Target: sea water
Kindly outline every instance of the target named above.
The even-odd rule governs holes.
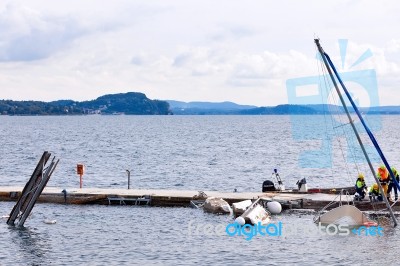
[[[62,188],[79,187],[79,178],[76,174],[76,163],[85,163],[84,187],[127,188],[126,170],[131,170],[131,188],[154,188],[228,191],[260,191],[262,182],[270,178],[274,168],[278,170],[287,188],[295,187],[298,179],[307,177],[308,187],[352,186],[358,170],[366,171],[365,163],[352,163],[347,157],[350,152],[341,137],[332,139],[332,168],[304,168],[299,161],[299,155],[306,150],[319,148],[321,142],[312,138],[312,131],[321,130],[318,126],[326,119],[321,116],[304,116],[305,121],[316,122],[307,126],[310,137],[301,140],[292,132],[294,127],[289,116],[110,116],[18,117],[0,116],[0,186],[22,186],[26,183],[44,150],[48,150],[61,160],[48,185]],[[249,240],[242,236],[230,236],[212,229],[233,223],[233,218],[229,216],[208,214],[198,209],[120,206],[37,204],[22,230],[8,226],[4,218],[0,220],[0,265],[14,264],[19,265],[127,265],[144,264],[148,265],[227,264],[237,265],[261,263],[270,265],[287,264],[326,264],[355,265],[364,263],[382,262],[386,265],[397,265],[396,257],[400,234],[399,229],[385,226],[383,236],[351,235],[346,236],[317,233],[318,228],[312,221],[315,213],[287,211],[272,218],[272,223],[281,223],[284,234],[277,236],[256,236]],[[399,128],[399,116],[382,116],[382,129],[375,134],[390,162],[394,165],[399,163],[398,141],[395,133]],[[8,215],[12,208],[13,202],[0,202],[0,215]],[[55,224],[44,224],[45,219],[56,220]],[[367,182],[371,183],[373,178],[367,176]],[[380,162],[373,162],[377,167]]]

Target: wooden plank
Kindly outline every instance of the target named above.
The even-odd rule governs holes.
[[[47,168],[44,168],[51,155],[49,152],[45,151],[43,154],[32,175],[28,182],[26,184],[21,194],[12,210],[6,224],[15,225],[15,221],[19,218],[18,226],[22,226],[26,220],[35,204],[38,198],[47,184],[53,172],[59,161],[60,160],[55,161],[55,157]],[[10,197],[14,192],[10,192]]]
[[[46,164],[51,155],[46,151],[45,151],[42,156],[37,165],[31,177],[25,186],[20,197],[19,198],[16,205],[13,208],[7,221],[7,224],[12,225],[14,225],[15,221],[17,218],[19,214],[24,213],[27,206],[33,195],[35,189],[38,183],[40,182],[43,170],[44,165]]]
[[[23,226],[27,218],[31,212],[38,198],[46,185],[59,161],[58,159],[55,163],[54,158],[53,159],[53,160],[49,166],[47,168],[40,181],[35,190],[33,195],[31,197],[19,220],[18,226]]]

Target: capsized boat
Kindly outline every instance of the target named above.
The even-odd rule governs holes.
[[[262,225],[268,224],[270,221],[270,214],[263,206],[260,202],[261,198],[259,198],[253,202],[246,210],[243,214],[235,219],[235,223],[236,222],[241,225],[247,224],[251,224],[254,225],[259,223]]]
[[[233,212],[235,216],[239,216],[243,214],[247,209],[248,207],[252,205],[252,201],[250,200],[243,200],[245,201],[236,202],[232,204],[232,206]]]
[[[251,208],[249,212],[245,215],[243,215],[244,217],[245,223],[253,224],[254,225],[259,223],[262,225],[268,224],[270,221],[270,216],[269,212],[267,212],[263,206],[259,204],[257,204],[252,208]]]
[[[230,214],[232,213],[232,209],[230,206],[224,199],[215,197],[208,197],[205,201],[203,206],[203,210],[207,212],[219,214]]]
[[[328,224],[342,225],[355,226],[366,226],[377,225],[376,223],[368,219],[366,215],[359,210],[358,208],[353,205],[342,205],[335,208],[323,214],[316,219],[315,223]]]

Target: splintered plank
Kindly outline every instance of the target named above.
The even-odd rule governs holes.
[[[33,208],[38,198],[42,192],[48,181],[55,169],[59,161],[58,159],[56,162],[54,157],[49,166],[45,167],[51,155],[49,152],[45,151],[43,154],[32,175],[28,182],[26,184],[21,194],[12,210],[6,224],[15,225],[16,220],[18,219],[18,226],[23,226],[23,225]]]

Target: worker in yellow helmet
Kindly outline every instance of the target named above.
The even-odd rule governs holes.
[[[373,184],[370,188],[369,193],[369,197],[370,201],[382,201],[383,199],[383,198],[379,190],[379,188],[378,184],[374,183],[376,184]]]
[[[398,191],[397,187],[394,182],[390,177],[389,179],[388,192],[388,196],[390,199],[390,194],[392,190],[392,188],[394,189],[395,199],[396,202],[398,199]],[[391,169],[397,182],[399,183],[399,175],[396,168],[392,167]]]
[[[356,181],[355,187],[356,191],[354,199],[357,201],[362,201],[360,200],[364,199],[366,192],[366,184],[364,179],[364,175],[361,173],[360,172]]]

